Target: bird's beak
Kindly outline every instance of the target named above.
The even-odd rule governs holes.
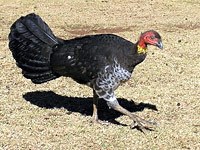
[[[163,49],[163,45],[162,41],[158,41],[156,45],[158,48]]]

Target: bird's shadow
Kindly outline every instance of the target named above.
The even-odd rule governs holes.
[[[91,97],[86,98],[62,96],[57,94],[52,91],[35,91],[33,92],[29,92],[23,95],[23,98],[27,101],[28,101],[32,104],[36,105],[36,106],[48,109],[59,108],[64,108],[68,110],[70,112],[77,112],[83,115],[88,116],[92,116],[93,106],[92,107],[93,102],[93,98]],[[103,120],[111,122],[111,123],[123,125],[116,121],[114,120],[117,118],[121,116],[122,114],[111,109],[109,109],[105,101],[103,100],[99,100],[98,109],[98,115],[100,120]],[[118,98],[119,104],[131,112],[143,111],[146,107],[146,109],[157,110],[156,106],[152,104],[146,103],[142,103],[136,104],[132,101],[128,101],[128,100],[122,98]]]

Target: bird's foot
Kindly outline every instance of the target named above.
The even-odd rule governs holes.
[[[131,124],[131,128],[134,129],[135,128],[141,131],[142,132],[144,132],[146,130],[153,130],[157,124],[156,123],[156,122],[151,121],[147,121],[141,118],[137,117],[138,118],[133,119],[133,123]]]
[[[106,125],[107,125],[111,124],[107,121],[99,120],[97,120],[92,122],[95,124]]]
[[[110,123],[108,121],[104,121],[97,119],[92,119],[92,123],[96,124],[105,125],[109,125]]]

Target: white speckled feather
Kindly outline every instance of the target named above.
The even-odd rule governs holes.
[[[120,64],[116,61],[118,60],[114,60],[114,63],[111,65],[106,66],[103,71],[99,73],[98,78],[97,78],[95,83],[94,88],[96,92],[99,97],[105,99],[107,101],[111,101],[115,99],[114,92],[115,89],[122,83],[126,81],[131,78],[131,73],[127,71],[127,70],[120,66]]]

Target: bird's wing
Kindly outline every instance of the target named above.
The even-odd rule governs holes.
[[[120,64],[123,62],[124,58],[124,49],[128,49],[130,48],[130,42],[128,42],[122,38],[115,35],[107,34],[103,34],[101,35],[87,36],[70,40],[66,40],[64,44],[59,46],[54,50],[52,55],[51,56],[51,64],[56,73],[62,75],[71,77],[76,81],[80,83],[87,83],[96,78],[97,78],[99,73],[103,71],[104,71],[105,67],[113,64],[114,63],[114,59],[121,61]],[[128,44],[128,48],[127,47]]]

